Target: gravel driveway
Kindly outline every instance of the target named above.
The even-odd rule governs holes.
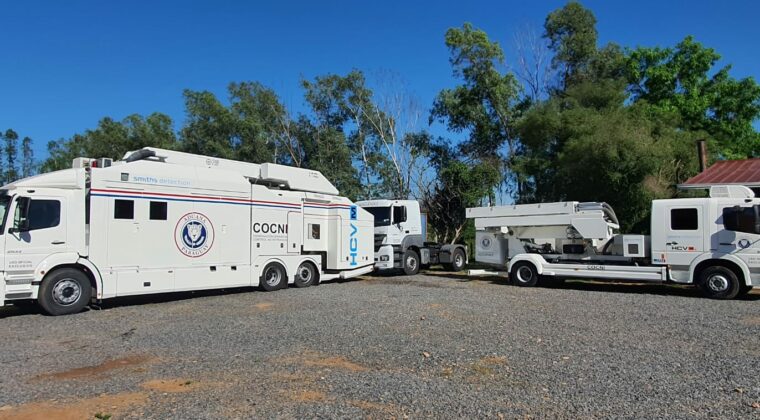
[[[757,291],[740,301],[703,300],[696,290],[666,286],[618,285],[572,282],[557,287],[517,288],[494,278],[476,279],[434,272],[410,277],[374,277],[270,293],[242,290],[123,300],[73,316],[51,317],[10,307],[0,309],[0,419],[11,418],[305,418],[587,418],[610,417],[643,418],[760,418],[760,295]]]

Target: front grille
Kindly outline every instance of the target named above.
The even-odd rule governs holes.
[[[384,241],[386,236],[385,234],[375,234],[374,237],[374,251],[377,252],[383,244]]]

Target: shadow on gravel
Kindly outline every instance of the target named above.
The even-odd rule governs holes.
[[[553,289],[563,289],[585,291],[659,295],[676,296],[705,299],[699,289],[693,286],[670,284],[644,283],[638,282],[604,282],[580,280],[553,281],[548,279],[540,283],[538,287]],[[429,271],[425,275],[461,281],[479,281],[499,285],[506,285],[513,286],[507,278],[496,276],[469,276],[463,273],[444,273]],[[760,301],[760,288],[756,288],[752,292],[734,300],[741,301]]]
[[[90,310],[107,309],[122,307],[166,302],[181,301],[203,297],[232,295],[246,293],[279,293],[286,292],[295,293],[299,289],[292,285],[289,288],[271,292],[263,292],[259,289],[254,287],[245,287],[179,292],[173,292],[157,294],[120,297],[108,299],[98,304],[93,304],[81,312],[86,312]],[[16,316],[35,314],[43,314],[37,305],[32,301],[4,306],[0,306],[0,319]],[[333,280],[311,287],[323,287],[327,285],[353,282],[361,280],[361,276],[360,278]]]
[[[119,297],[106,300],[99,304],[92,304],[82,312],[91,310],[108,309],[120,307],[187,300],[202,297],[230,295],[244,293],[256,292],[257,289],[250,287],[235,288],[182,292],[175,292],[158,294],[123,297]],[[14,316],[18,316],[32,314],[42,314],[42,311],[34,303],[26,303],[20,306],[10,305],[11,306],[0,307],[0,319]]]
[[[164,293],[160,294],[133,296],[109,299],[99,304],[93,304],[86,308],[83,313],[91,310],[106,309],[128,306],[187,300],[200,297],[219,296],[251,292],[257,289],[249,287],[197,291]],[[17,306],[16,304],[4,307],[0,307],[0,319],[14,316],[18,316],[32,314],[44,314],[34,302],[28,302]]]

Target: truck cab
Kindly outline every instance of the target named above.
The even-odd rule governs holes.
[[[356,202],[359,206],[373,215],[375,219],[374,235],[375,269],[380,270],[401,269],[407,274],[415,274],[422,268],[435,264],[443,264],[445,268],[451,271],[461,271],[466,263],[466,250],[464,246],[459,244],[440,244],[426,241],[427,235],[426,215],[421,212],[419,203],[415,200],[397,200],[381,199]]]
[[[739,293],[745,292],[755,285],[760,285],[760,201],[749,188],[739,186],[713,186],[709,198],[654,200],[652,207],[652,263],[669,267],[669,280],[678,283],[692,283],[700,285],[707,294],[716,297],[734,294],[734,289],[738,289]]]
[[[0,289],[0,301],[16,301],[36,298],[43,278],[53,268],[78,266],[88,277],[90,285],[94,288],[95,277],[92,273],[90,263],[86,260],[87,248],[85,241],[85,172],[80,169],[68,169],[23,179],[7,185],[0,192],[0,261],[5,287]],[[51,293],[56,302],[63,305],[76,301],[83,296],[89,299],[92,291],[79,283],[62,281]]]

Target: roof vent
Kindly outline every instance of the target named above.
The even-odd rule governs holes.
[[[721,185],[717,186],[710,186],[710,198],[754,198],[755,196],[754,192],[749,188],[745,186],[737,185]]]

